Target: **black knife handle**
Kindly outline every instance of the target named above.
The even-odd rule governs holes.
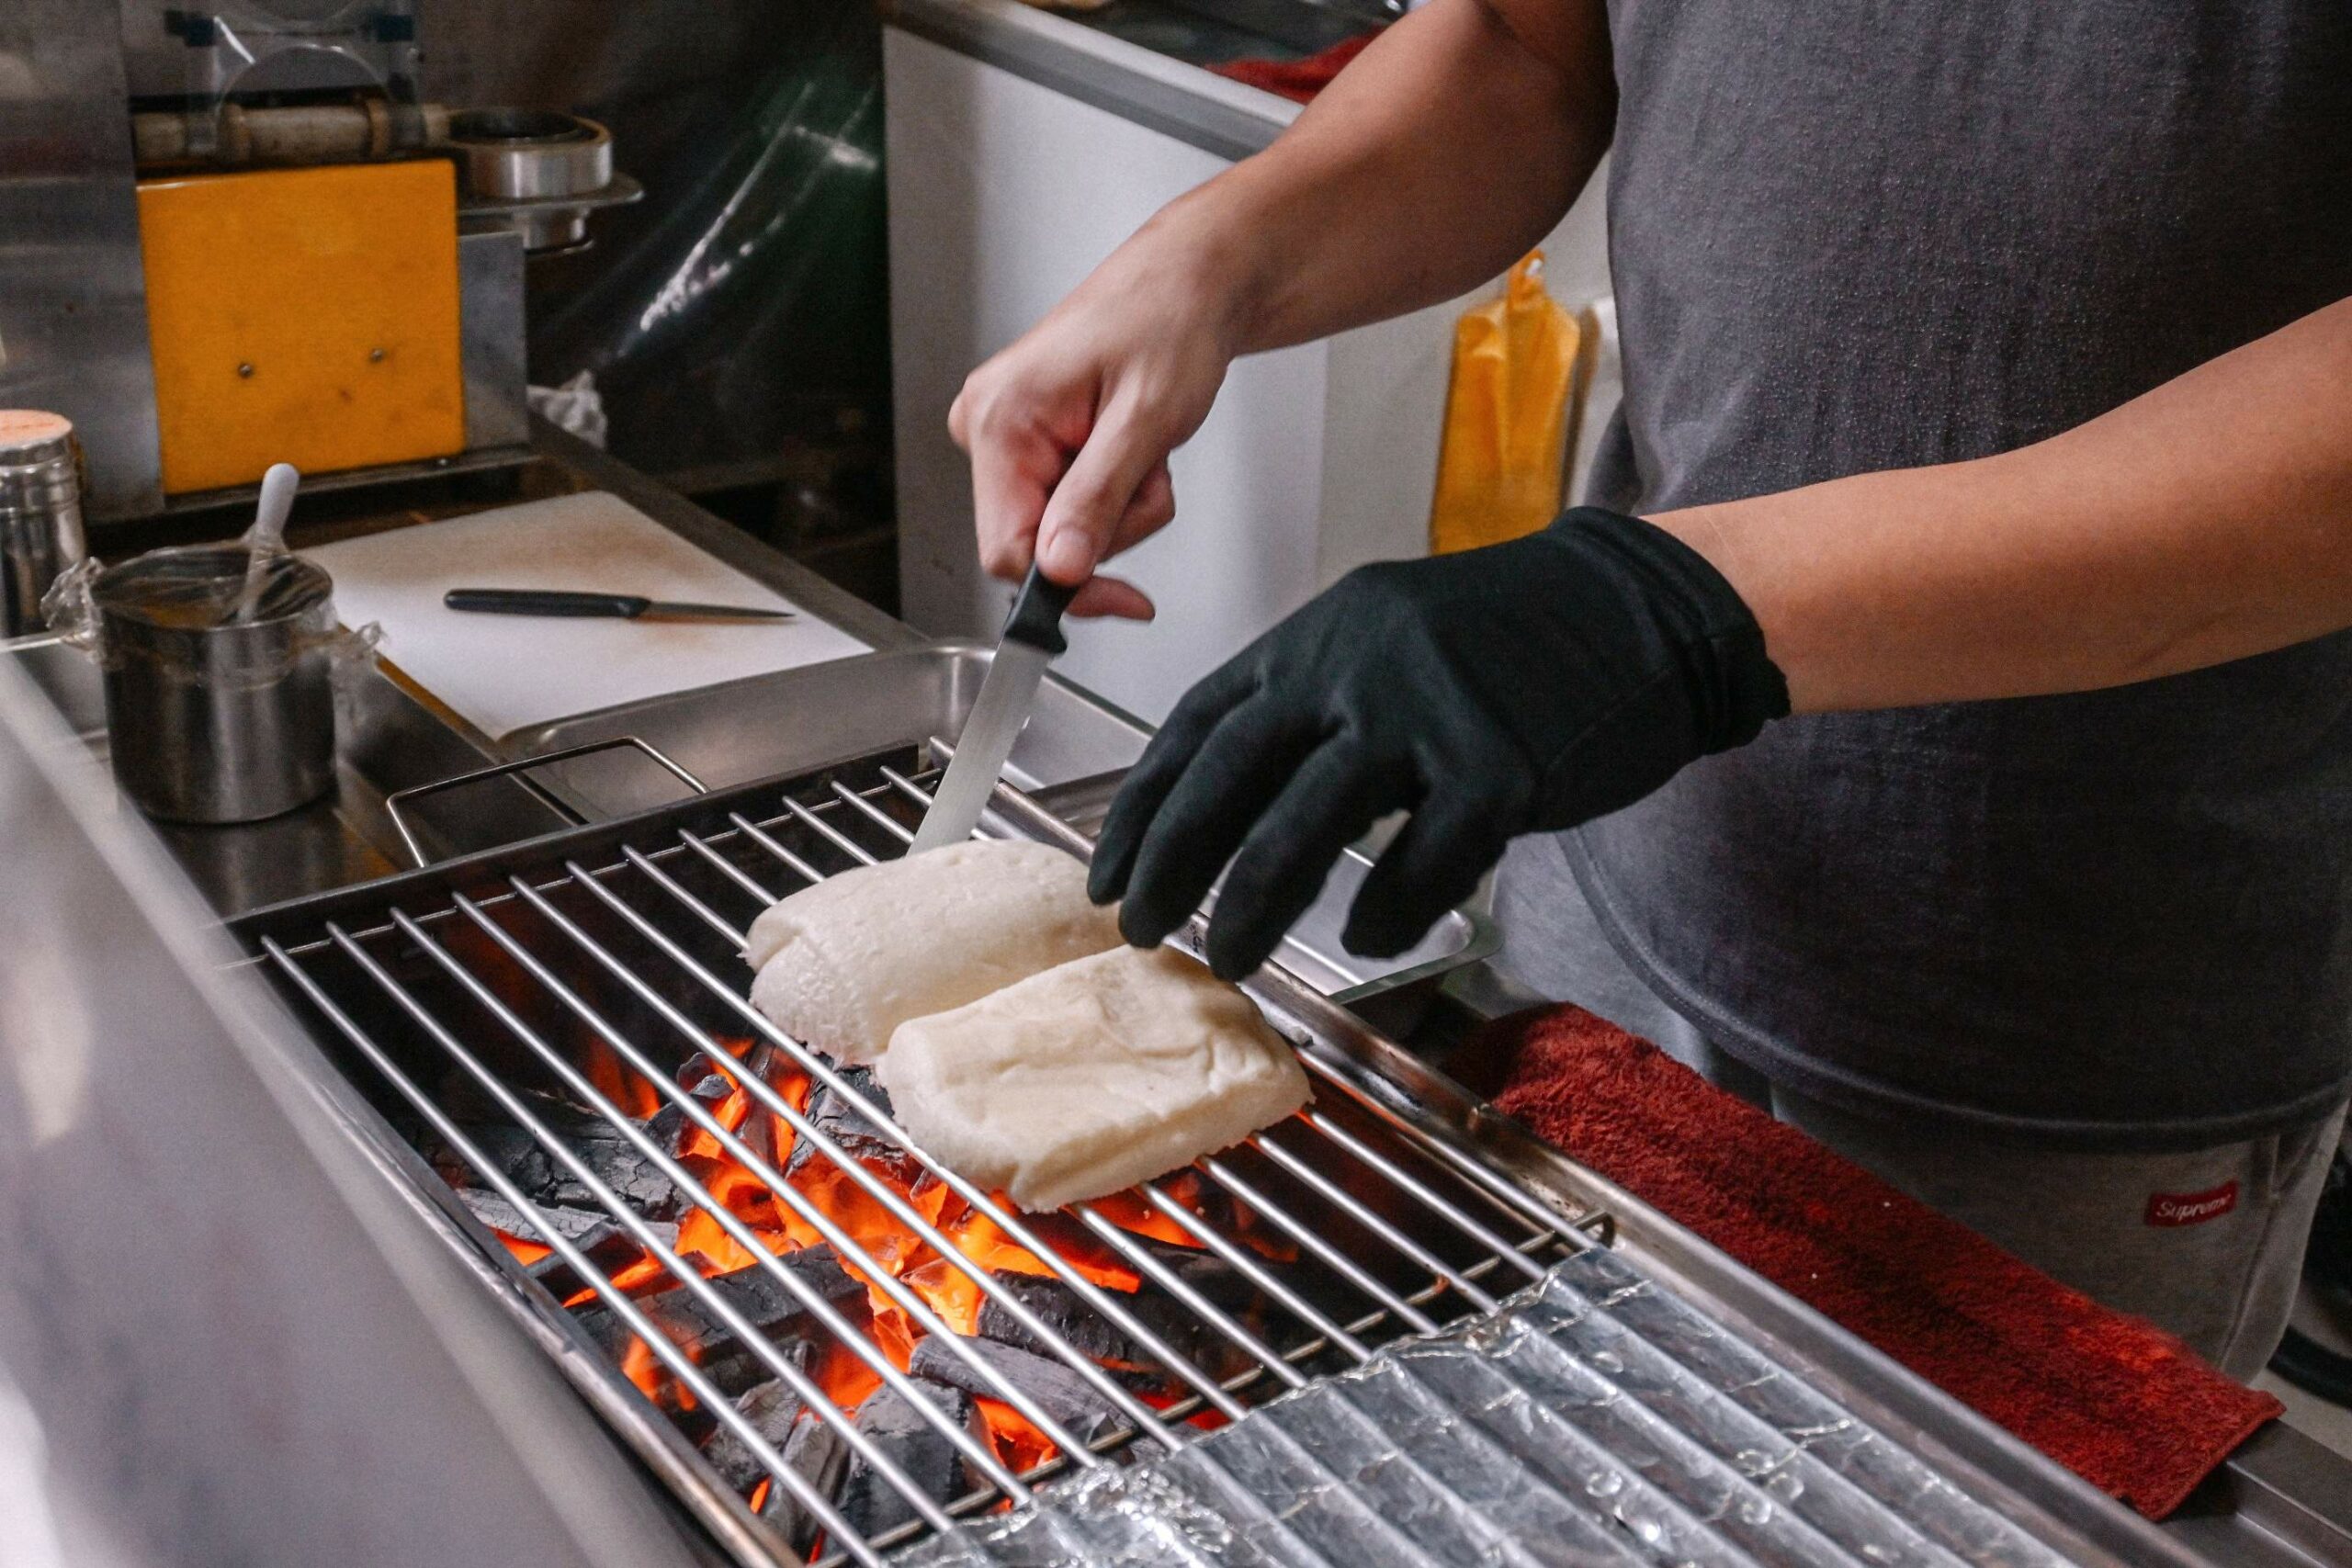
[[[446,592],[443,604],[452,611],[541,616],[634,618],[647,612],[652,601],[641,596],[585,592],[461,588]]]
[[[1057,657],[1067,649],[1067,641],[1059,626],[1062,618],[1078,589],[1060,585],[1045,578],[1034,562],[1021,585],[1001,634],[1004,639],[1017,640]]]

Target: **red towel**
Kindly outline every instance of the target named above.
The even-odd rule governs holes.
[[[1580,1162],[1608,1177],[2038,1450],[2152,1518],[2164,1518],[2243,1440],[2283,1409],[2277,1400],[2224,1378],[2168,1334],[2064,1286],[1740,1099],[1718,1089],[1653,1046],[1574,1007],[1534,1010],[1498,1021],[1474,1050],[1509,1063],[1510,1080],[1496,1102]]]
[[[1216,73],[1301,103],[1309,102],[1332,78],[1378,35],[1377,31],[1349,39],[1303,60],[1283,62],[1260,59],[1238,60],[1209,67]]]

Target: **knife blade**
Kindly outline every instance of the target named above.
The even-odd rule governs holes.
[[[541,616],[673,620],[724,620],[767,622],[795,619],[795,612],[771,608],[653,600],[643,596],[590,592],[544,590],[457,588],[444,593],[444,605],[452,611]]]
[[[907,853],[913,854],[967,840],[978,824],[1015,741],[1028,717],[1047,665],[1068,647],[1059,622],[1076,591],[1049,581],[1033,564],[1017,595],[978,698],[960,732],[954,755]]]

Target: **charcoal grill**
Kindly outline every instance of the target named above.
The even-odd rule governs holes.
[[[1055,1217],[1023,1216],[916,1149],[865,1082],[752,1010],[739,949],[752,918],[793,888],[902,851],[928,799],[926,757],[902,750],[806,778],[733,790],[247,917],[232,928],[373,1104],[376,1150],[617,1431],[742,1563],[880,1562],[899,1548],[1137,1460],[1182,1455],[1207,1430],[1379,1360],[1385,1349],[1467,1330],[1614,1235],[1619,1213],[1655,1217],[1484,1110],[1309,988],[1270,968],[1248,987],[1272,1021],[1298,1045],[1317,1089],[1308,1111],[1178,1175]],[[1900,1498],[1846,1497],[1901,1554],[1837,1547],[1802,1521],[1760,1530],[1704,1516],[1624,1467],[1644,1506],[1705,1545],[1704,1562],[2043,1562],[2172,1559],[2172,1546],[2081,1490],[1927,1392],[1924,1407],[1947,1425],[1928,1479],[1982,1515],[1966,1525],[2002,1549],[1978,1557],[1925,1533]],[[978,1335],[955,1333],[931,1292],[895,1272],[797,1170],[814,1162],[930,1248],[978,1300]],[[847,1292],[803,1250],[775,1254],[676,1141],[689,1126],[871,1287]],[[1753,1455],[1652,1414],[1641,1430],[1715,1496],[1772,1510]],[[1757,1367],[1802,1385],[1842,1423],[1860,1391],[1769,1347],[1756,1320],[1809,1327],[1801,1309],[1754,1286],[1745,1299]],[[971,1261],[947,1232],[949,1211],[992,1224],[1039,1272]],[[969,1397],[995,1400],[1051,1447],[1049,1460],[1016,1469]],[[701,1213],[752,1261],[718,1277],[681,1250],[680,1223]],[[1083,852],[1082,838],[1010,788],[998,796],[998,824]],[[1620,1523],[1624,1562],[1657,1561],[1624,1505],[1588,1503],[1596,1518]],[[1898,1457],[1918,1444],[1898,1399],[1873,1411]],[[885,1341],[886,1308],[922,1338],[906,1371]],[[752,1113],[731,1126],[713,1111],[718,1089],[740,1091]],[[482,1223],[548,1250],[527,1269]],[[2078,1511],[2066,1521],[2025,1501],[2033,1489]],[[1648,1261],[1673,1282],[1670,1249]]]

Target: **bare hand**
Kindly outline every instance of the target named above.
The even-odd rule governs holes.
[[[1169,524],[1176,512],[1168,455],[1195,432],[1208,412],[1231,357],[1227,303],[1156,220],[1121,249],[1030,332],[971,373],[949,413],[949,433],[971,458],[979,556],[988,571],[1017,580],[1035,558],[1048,578],[1065,585],[1082,584],[1070,614],[1149,619],[1151,600],[1126,581],[1095,574],[1096,565]]]

